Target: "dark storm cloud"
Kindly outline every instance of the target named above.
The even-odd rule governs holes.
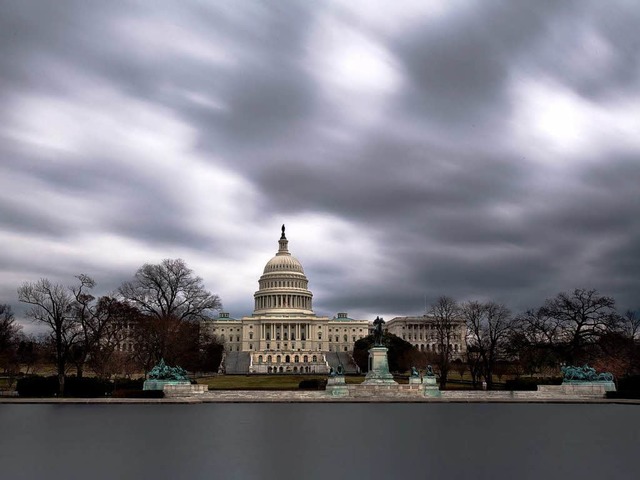
[[[284,210],[302,208],[312,209],[315,204],[335,213],[373,222],[388,222],[391,217],[406,217],[407,222],[419,220],[438,213],[464,207],[479,210],[486,204],[515,197],[522,186],[523,169],[515,158],[506,158],[498,153],[491,157],[481,153],[449,152],[435,146],[418,142],[401,144],[381,132],[359,151],[346,153],[338,163],[338,169],[327,168],[321,161],[314,164],[298,162],[285,164],[277,169],[263,170],[258,181],[278,208]]]
[[[118,264],[81,254],[110,235],[144,247],[153,258],[184,248],[210,257],[211,265],[242,257],[242,248],[257,248],[253,240],[236,237],[293,219],[329,218],[343,225],[371,256],[371,271],[364,272],[337,253],[304,261],[318,307],[326,312],[346,311],[417,313],[425,300],[444,293],[459,298],[495,298],[515,308],[527,308],[562,290],[593,286],[615,296],[624,307],[637,307],[640,224],[638,212],[639,146],[631,139],[618,146],[618,126],[596,121],[581,135],[600,138],[568,150],[554,150],[553,139],[517,137],[516,132],[536,127],[517,116],[524,104],[516,94],[524,81],[571,93],[587,112],[608,112],[612,101],[633,118],[640,103],[639,81],[640,8],[628,2],[522,2],[443,3],[439,16],[417,10],[404,16],[412,22],[391,29],[386,20],[411,7],[374,5],[361,12],[338,3],[282,2],[219,2],[195,5],[88,2],[4,2],[0,16],[0,152],[3,172],[0,235],[24,234],[27,242],[72,243],[76,256],[51,257],[41,272],[61,279],[69,272],[97,270],[107,288],[114,288],[149,257]],[[7,271],[31,279],[42,259],[14,246],[4,259]],[[553,124],[559,139],[569,135],[544,97],[531,104],[544,125]],[[33,137],[50,128],[73,145],[33,145]],[[236,317],[250,309],[250,291],[245,302],[225,303]],[[211,188],[193,186],[211,168]],[[7,279],[0,290],[6,299],[16,287]],[[32,125],[35,115],[56,113]],[[361,42],[349,57],[352,40]]]
[[[444,21],[430,28],[418,27],[403,35],[394,42],[394,48],[407,72],[411,87],[404,96],[404,108],[423,119],[428,111],[428,118],[458,128],[480,123],[495,122],[509,107],[505,92],[510,72],[546,32],[549,24],[565,14],[571,2],[530,2],[526,1],[506,2],[485,2],[473,9],[466,9],[458,15],[452,14]]]

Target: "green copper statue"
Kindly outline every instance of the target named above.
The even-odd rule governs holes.
[[[595,369],[586,364],[582,367],[570,366],[564,366],[560,369],[563,375],[563,381],[572,382],[585,382],[602,381],[609,382],[613,381],[613,375],[608,372],[597,374]]]
[[[152,380],[164,380],[185,381],[189,381],[188,375],[186,371],[182,368],[178,366],[172,367],[165,364],[164,359],[161,359],[159,363],[150,370],[148,374],[148,378]]]

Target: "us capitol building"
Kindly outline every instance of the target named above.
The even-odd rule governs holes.
[[[355,368],[351,355],[355,342],[369,334],[370,321],[350,319],[346,313],[339,313],[334,317],[317,316],[313,311],[312,302],[313,294],[308,288],[308,281],[300,261],[290,254],[283,224],[277,254],[266,263],[259,281],[259,288],[254,295],[254,310],[252,315],[236,319],[229,317],[228,313],[220,313],[218,318],[202,321],[201,333],[215,336],[225,344],[225,358],[223,362],[226,373],[328,373],[330,365],[335,367],[338,363]],[[397,317],[388,322],[388,330],[413,344],[424,352],[436,347],[426,343],[430,317]],[[456,348],[456,353],[463,354],[463,340]],[[411,333],[400,331],[401,325],[406,328],[411,325]],[[460,330],[458,338],[465,338]],[[415,342],[413,336],[415,330]]]

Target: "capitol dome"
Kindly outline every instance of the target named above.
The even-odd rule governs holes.
[[[265,274],[278,271],[289,271],[298,272],[304,274],[304,271],[302,266],[298,259],[294,257],[289,254],[280,254],[280,252],[275,256],[269,260],[265,266],[263,273]]]
[[[285,228],[283,224],[282,232],[279,242],[279,249],[275,256],[268,261],[259,280],[259,290],[254,294],[255,304],[254,314],[285,314],[292,313],[313,314],[312,305],[312,294],[308,289],[308,281],[305,275],[302,265],[298,259],[292,256],[288,250],[288,241],[285,235]]]

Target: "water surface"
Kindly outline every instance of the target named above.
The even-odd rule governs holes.
[[[7,479],[343,479],[433,478],[438,479],[579,479],[636,478],[640,442],[640,408],[630,405],[493,404],[208,404],[186,405],[26,405],[0,404],[0,478]]]

